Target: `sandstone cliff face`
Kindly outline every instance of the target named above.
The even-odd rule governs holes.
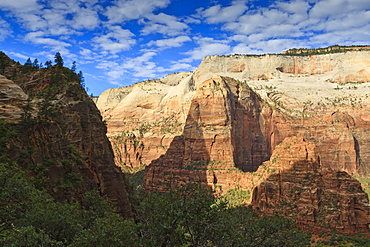
[[[274,171],[266,180],[254,188],[252,201],[252,205],[263,213],[272,215],[277,213],[283,215],[295,218],[298,223],[307,226],[329,226],[335,229],[348,232],[367,232],[368,230],[370,208],[367,194],[363,191],[360,183],[345,172],[340,171],[336,171],[327,166],[324,166],[320,156],[318,155],[315,144],[310,142],[305,141],[302,137],[286,138],[275,150],[270,161],[266,162],[265,166],[269,169]]]
[[[198,85],[196,94],[191,103],[184,129],[183,134],[174,138],[167,152],[147,166],[145,172],[145,182],[147,190],[165,190],[170,186],[176,186],[185,181],[194,180],[206,183],[230,187],[224,179],[219,179],[218,174],[237,168],[243,171],[255,171],[261,163],[269,158],[270,144],[264,134],[260,122],[262,107],[262,100],[249,89],[247,85],[229,78],[215,77]]]
[[[112,89],[105,91],[98,99],[97,104],[108,127],[108,136],[112,144],[115,154],[115,160],[117,165],[124,167],[139,167],[143,165],[147,165],[153,160],[165,153],[174,137],[181,134],[189,109],[191,100],[194,95],[194,83],[192,79],[191,73],[181,73],[177,74],[172,74],[160,80],[153,80],[142,82],[126,88]]]
[[[112,148],[105,134],[106,128],[102,120],[98,109],[77,81],[66,81],[70,70],[63,68],[50,67],[50,68],[19,76],[16,82],[0,77],[1,97],[2,110],[0,114],[0,119],[10,122],[7,126],[14,129],[15,136],[7,144],[7,157],[12,161],[16,162],[29,172],[29,176],[35,177],[41,187],[45,188],[56,200],[81,200],[86,192],[93,189],[97,189],[107,196],[121,214],[128,217],[132,214],[124,179],[120,169],[114,163]],[[59,69],[59,78],[56,85],[52,86],[54,71]]]
[[[201,64],[193,75],[196,82],[201,82],[215,75],[221,75],[243,80],[267,79],[271,79],[275,77],[279,77],[281,73],[297,75],[324,75],[325,80],[338,83],[355,82],[366,82],[370,81],[370,73],[369,69],[370,61],[370,51],[351,51],[351,52],[331,54],[306,56],[267,55],[257,56],[234,55],[228,56],[211,56],[204,58]]]
[[[114,146],[117,165],[135,167],[149,164],[153,160],[164,154],[175,136],[182,133],[191,103],[199,84],[217,75],[226,76],[246,82],[271,108],[262,109],[264,127],[272,136],[267,137],[271,150],[265,154],[270,155],[276,145],[286,137],[300,133],[315,140],[325,159],[335,169],[339,169],[352,173],[363,172],[365,164],[370,161],[369,151],[365,146],[369,137],[366,130],[370,122],[368,108],[370,96],[367,73],[370,63],[370,51],[353,51],[344,53],[309,56],[266,55],[262,56],[212,56],[204,58],[202,63],[194,73],[181,73],[168,76],[160,80],[147,81],[125,88],[107,90],[99,98],[97,104],[108,126],[108,135]],[[350,76],[362,74],[367,76],[353,78],[349,81]],[[348,79],[337,81],[338,75]],[[352,83],[338,84],[332,82],[348,82]]]
[[[108,132],[115,148],[116,163],[124,167],[147,166],[145,172],[146,191],[165,190],[170,186],[177,186],[185,181],[194,180],[212,186],[222,193],[238,187],[250,192],[259,184],[270,176],[276,168],[268,167],[263,161],[272,160],[271,155],[286,138],[299,136],[315,145],[315,151],[320,158],[319,167],[321,176],[330,182],[315,182],[317,186],[330,191],[332,187],[323,184],[330,183],[338,185],[349,183],[354,185],[358,192],[351,195],[354,201],[364,199],[357,184],[348,175],[343,175],[343,179],[335,180],[336,174],[369,174],[368,165],[370,161],[369,143],[370,105],[370,88],[369,79],[370,51],[351,51],[344,53],[308,56],[267,55],[261,56],[212,56],[204,58],[198,69],[193,73],[184,74],[184,79],[170,78],[136,84],[128,88],[120,89],[126,96],[112,105],[103,102],[107,97],[99,98],[98,104],[108,125]],[[298,170],[302,168],[300,164],[316,167],[316,165],[302,161],[300,152],[292,150],[291,162],[295,163]],[[344,220],[339,224],[348,230],[352,227],[363,229],[364,223],[348,224]],[[320,205],[326,203],[325,197],[320,197]],[[310,221],[305,218],[301,222],[305,224]],[[278,204],[274,204],[275,210],[280,209]],[[320,218],[321,222],[329,223],[324,219]],[[334,216],[342,219],[347,216]],[[328,197],[335,197],[332,193]]]

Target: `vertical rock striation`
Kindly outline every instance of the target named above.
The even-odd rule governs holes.
[[[363,191],[360,183],[345,172],[341,171],[336,171],[327,166],[324,166],[320,156],[318,155],[315,144],[306,141],[301,137],[291,137],[284,140],[275,150],[270,160],[264,165],[270,169],[276,170],[267,179],[254,188],[253,192],[252,205],[262,213],[272,215],[277,213],[283,215],[295,218],[297,223],[307,226],[319,226],[324,227],[328,226],[338,230],[352,233],[359,232],[367,232],[370,221],[370,209],[368,195]]]
[[[29,177],[34,177],[38,186],[45,188],[55,199],[60,200],[80,201],[88,190],[97,189],[110,200],[120,213],[128,218],[132,216],[131,206],[126,189],[126,183],[120,170],[114,163],[114,158],[112,148],[105,134],[106,129],[99,111],[94,103],[88,96],[77,80],[77,75],[68,69],[55,66],[43,69],[36,69],[25,74],[21,72],[20,65],[13,62],[3,55],[0,59],[8,59],[5,64],[10,65],[4,68],[5,75],[17,75],[15,81],[10,80],[0,75],[0,86],[2,90],[0,98],[1,103],[0,119],[5,120],[2,124],[7,128],[12,130],[13,138],[7,141],[5,157],[10,161],[16,162],[29,173]]]

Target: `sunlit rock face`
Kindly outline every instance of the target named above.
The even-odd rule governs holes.
[[[201,64],[195,72],[172,74],[158,80],[151,80],[135,84],[129,87],[106,90],[99,98],[97,104],[108,127],[108,136],[114,148],[116,163],[121,166],[137,167],[147,165],[165,154],[175,136],[182,135],[193,99],[200,96],[201,84],[217,75],[236,79],[249,86],[262,101],[257,118],[267,145],[253,148],[253,156],[258,153],[261,158],[253,161],[254,168],[246,168],[242,164],[247,158],[243,154],[235,156],[237,167],[245,171],[257,169],[259,163],[271,154],[275,146],[288,136],[303,134],[306,138],[314,140],[326,163],[336,170],[342,170],[350,173],[365,172],[364,164],[370,160],[370,153],[366,147],[370,136],[366,130],[369,126],[370,120],[368,109],[370,90],[367,76],[370,65],[370,51],[348,51],[350,52],[308,56],[273,55],[253,56],[238,55],[228,56],[212,56],[204,58]],[[239,122],[233,122],[232,125],[248,125],[249,117],[246,121],[239,117]],[[253,138],[255,133],[250,133],[250,142],[257,143]],[[236,152],[245,153],[240,147]],[[222,110],[218,107],[214,112]]]
[[[97,104],[108,127],[108,136],[112,143],[115,154],[116,164],[124,168],[146,167],[144,179],[147,191],[159,190],[164,191],[188,181],[199,181],[214,188],[221,193],[237,188],[241,188],[252,193],[255,187],[270,177],[274,179],[273,171],[277,168],[267,168],[264,162],[273,162],[272,155],[285,139],[299,136],[303,140],[314,145],[315,152],[321,161],[301,162],[301,151],[292,154],[290,163],[297,163],[288,174],[293,174],[305,165],[315,167],[319,164],[320,176],[325,177],[324,182],[317,182],[317,187],[324,186],[320,190],[333,190],[324,183],[341,185],[351,181],[357,192],[345,195],[364,203],[364,195],[356,183],[347,174],[369,174],[370,148],[370,114],[369,110],[370,98],[370,51],[347,51],[349,52],[307,56],[277,55],[250,56],[240,55],[205,57],[195,72],[172,74],[159,80],[150,80],[127,87],[107,90],[99,98]],[[348,229],[365,227],[368,218],[363,222],[346,224],[360,219],[337,215],[321,222],[334,222],[335,217],[341,217],[341,227]],[[333,179],[338,173],[343,179]],[[309,222],[308,218],[302,218],[302,222]],[[330,193],[330,198],[339,195]],[[267,214],[271,207],[266,206]],[[296,212],[303,215],[303,211]]]

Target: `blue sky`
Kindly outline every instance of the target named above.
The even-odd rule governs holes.
[[[28,57],[44,62],[53,59],[56,52],[60,52],[67,67],[71,67],[73,61],[77,61],[77,70],[83,71],[86,85],[89,89],[89,94],[98,95],[108,88],[130,85],[147,79],[160,78],[169,73],[195,70],[204,56],[210,55],[279,53],[290,48],[318,48],[336,44],[343,45],[370,45],[370,0],[237,0],[233,1],[221,0],[0,0],[0,49],[17,61],[24,63]]]

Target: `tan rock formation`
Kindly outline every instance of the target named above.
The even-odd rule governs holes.
[[[265,107],[259,120],[264,124],[263,131],[270,132],[271,136],[266,138],[270,146],[269,154],[285,137],[302,133],[307,138],[315,139],[319,150],[325,154],[324,159],[335,168],[352,173],[360,172],[362,166],[370,161],[370,154],[367,148],[363,148],[368,139],[367,133],[369,112],[367,107],[370,103],[370,91],[368,83],[359,83],[368,80],[367,74],[370,66],[370,51],[351,51],[344,53],[308,56],[265,55],[261,56],[212,56],[204,58],[202,63],[194,73],[182,73],[170,75],[160,80],[153,80],[136,84],[127,88],[107,90],[98,100],[98,106],[108,124],[108,135],[114,146],[117,164],[132,167],[147,165],[153,160],[164,154],[175,136],[181,134],[187,118],[191,100],[195,95],[195,87],[214,76],[220,75],[238,79],[248,84],[271,108]],[[356,84],[335,85],[335,81],[339,82],[356,81]],[[167,131],[169,126],[177,131]],[[359,75],[358,80],[352,76]]]
[[[194,80],[199,83],[216,75],[226,76],[241,80],[266,80],[276,78],[280,78],[282,74],[303,75],[322,75],[321,80],[339,83],[354,82],[366,82],[370,81],[369,73],[370,57],[370,51],[349,51],[351,52],[306,56],[271,55],[251,56],[240,55],[220,56],[213,56],[205,57],[200,65],[194,74]]]
[[[191,73],[180,73],[168,75],[160,80],[153,80],[142,82],[126,88],[112,89],[105,91],[99,98],[97,104],[108,127],[108,136],[114,148],[116,164],[123,167],[138,167],[142,165],[147,165],[154,159],[165,153],[174,137],[182,132],[183,128],[190,105],[191,100],[195,92]]]
[[[2,119],[9,121],[13,121],[20,118],[23,110],[20,108],[24,101],[26,101],[28,97],[20,87],[12,81],[8,80],[5,76],[0,75],[0,114]]]
[[[370,221],[370,208],[367,194],[363,191],[360,183],[345,172],[335,171],[328,166],[324,166],[317,152],[315,144],[306,141],[301,137],[294,137],[290,138],[286,138],[275,150],[269,162],[264,165],[269,169],[275,171],[263,182],[253,189],[253,194],[252,205],[264,214],[279,214],[295,218],[298,223],[307,226],[329,226],[335,229],[348,232],[367,232]]]
[[[115,106],[104,107],[104,101],[100,101],[103,116],[108,124],[108,132],[115,148],[116,161],[119,165],[132,167],[151,164],[145,170],[145,181],[147,190],[165,190],[170,186],[176,186],[184,181],[195,180],[213,186],[223,194],[237,187],[250,191],[273,173],[275,169],[264,165],[279,144],[288,137],[300,136],[311,143],[315,144],[315,151],[321,160],[320,167],[323,176],[332,181],[331,175],[339,171],[351,174],[369,174],[370,152],[370,132],[366,131],[370,128],[370,85],[369,80],[370,51],[351,51],[343,53],[308,56],[271,55],[257,56],[212,56],[204,58],[202,63],[194,73],[184,74],[184,78],[168,77],[166,81],[162,79],[143,82],[121,90],[130,92]],[[291,161],[300,163],[301,158],[299,149],[291,157]],[[352,178],[347,178],[336,183],[347,183]]]

